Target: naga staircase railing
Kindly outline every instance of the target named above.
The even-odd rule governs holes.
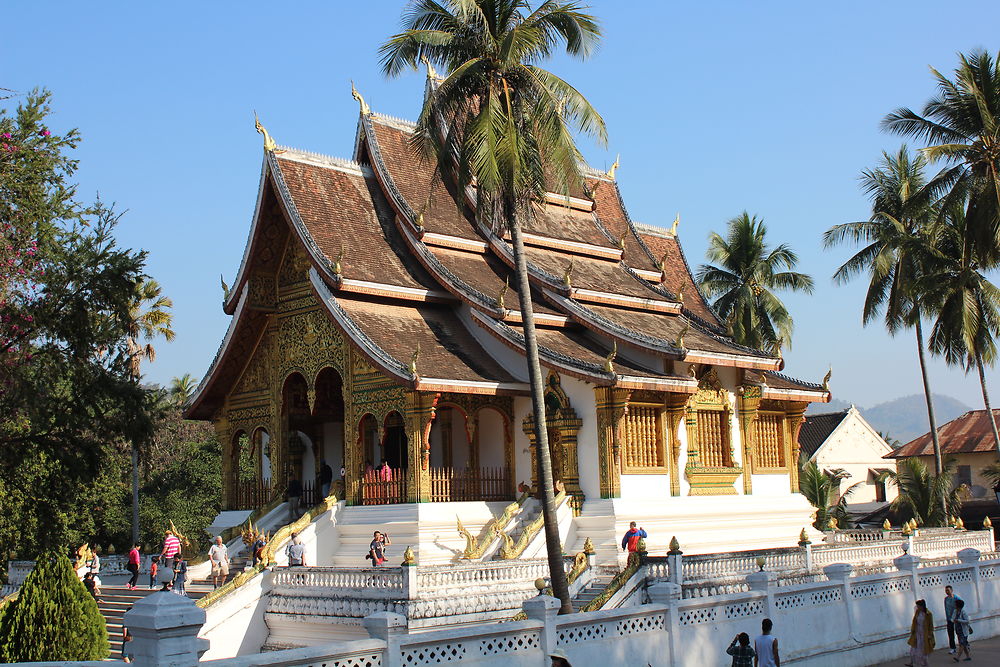
[[[481,558],[489,547],[514,519],[528,498],[529,493],[525,491],[516,501],[506,506],[501,514],[488,522],[481,532],[478,538],[474,536],[463,525],[461,519],[457,517],[457,531],[466,538],[466,547],[461,559],[472,560]]]
[[[544,525],[544,513],[540,513],[535,519],[524,528],[516,541],[511,536],[502,532],[498,534],[504,543],[499,552],[500,559],[510,559],[517,558],[521,555],[542,529]],[[561,490],[555,497],[555,506],[558,509],[566,499],[567,495],[565,490]]]

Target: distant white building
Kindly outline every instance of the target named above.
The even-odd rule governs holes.
[[[893,468],[884,458],[893,449],[866,420],[853,404],[848,410],[830,413],[808,415],[800,431],[798,439],[802,454],[818,464],[821,470],[832,472],[839,469],[848,473],[849,477],[841,482],[842,492],[861,482],[848,499],[851,506],[890,501],[896,497],[897,491],[893,485],[887,485],[878,479],[881,472]]]

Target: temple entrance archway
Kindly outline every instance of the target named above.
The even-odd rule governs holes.
[[[282,391],[282,415],[287,439],[286,476],[287,480],[298,479],[302,486],[302,507],[307,508],[320,501],[320,475],[324,461],[333,470],[333,480],[339,479],[344,459],[344,407],[342,378],[334,368],[326,367],[319,371],[311,387],[301,373],[295,372],[286,378]]]

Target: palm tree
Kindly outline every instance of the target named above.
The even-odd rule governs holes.
[[[931,160],[941,160],[954,165],[948,176],[956,187],[950,199],[966,201],[967,222],[967,242],[976,247],[989,266],[994,266],[1000,259],[1000,55],[995,60],[986,50],[975,50],[968,56],[959,53],[960,64],[954,73],[954,81],[931,67],[939,92],[925,104],[922,116],[908,108],[901,108],[887,115],[882,122],[883,128],[901,135],[923,139],[931,144],[923,153]]]
[[[985,407],[997,448],[1000,453],[1000,441],[985,379],[985,365],[993,366],[997,357],[995,334],[1000,326],[1000,290],[981,273],[975,246],[967,242],[968,237],[966,209],[959,201],[948,207],[937,234],[937,253],[932,262],[932,270],[927,277],[924,289],[928,299],[933,305],[936,316],[928,343],[931,351],[944,357],[948,364],[963,366],[967,373],[973,366],[977,367]]]
[[[924,173],[927,162],[922,155],[912,156],[904,144],[895,155],[884,152],[878,167],[862,171],[861,185],[872,201],[872,214],[869,220],[835,225],[824,234],[824,246],[829,247],[848,241],[864,246],[836,270],[833,278],[839,284],[844,284],[862,273],[869,273],[869,284],[863,308],[862,321],[866,326],[877,318],[883,309],[886,328],[893,336],[902,328],[913,327],[916,335],[918,356],[934,450],[936,472],[940,475],[943,466],[934,410],[926,365],[922,318],[925,309],[916,287],[933,246],[931,223],[934,219],[936,195],[943,186],[939,177],[928,183]]]
[[[800,462],[799,490],[816,509],[816,518],[813,524],[816,529],[823,531],[830,530],[830,518],[836,518],[839,527],[845,528],[850,527],[849,514],[847,510],[847,499],[863,482],[857,482],[841,494],[839,482],[851,476],[842,469],[827,471],[821,470],[815,461],[805,458]]]
[[[128,355],[128,364],[133,381],[138,383],[141,376],[141,364],[144,359],[154,362],[156,353],[151,341],[161,336],[168,342],[174,340],[175,334],[171,327],[172,317],[170,310],[173,305],[171,299],[163,295],[161,286],[155,280],[147,278],[137,282],[132,300],[129,306],[126,328],[126,351]],[[133,544],[138,544],[139,536],[139,475],[138,466],[139,454],[138,443],[133,440],[131,445],[132,483],[132,536]]]
[[[696,275],[701,287],[710,298],[718,297],[712,305],[727,325],[730,334],[736,342],[754,348],[779,353],[782,346],[791,346],[793,320],[774,290],[786,289],[811,293],[814,286],[810,276],[792,271],[798,260],[797,255],[784,243],[770,250],[765,239],[767,230],[763,221],[745,212],[729,221],[726,239],[714,232],[710,234],[706,259],[719,265],[701,265]]]
[[[176,405],[183,405],[191,395],[197,386],[197,382],[190,373],[186,373],[182,376],[172,378],[170,386],[169,392]]]
[[[897,461],[897,471],[885,471],[880,476],[880,480],[890,482],[898,488],[898,497],[891,502],[891,508],[902,516],[904,520],[915,519],[920,526],[947,526],[949,517],[958,515],[961,508],[961,500],[958,489],[953,487],[954,460],[948,459],[941,474],[933,475],[919,458],[911,457]]]
[[[561,613],[572,612],[558,532],[541,375],[521,226],[544,201],[545,192],[552,188],[564,190],[581,181],[578,165],[581,159],[571,133],[573,129],[605,141],[605,122],[582,95],[564,80],[536,65],[564,47],[567,54],[585,59],[598,44],[601,32],[595,19],[574,2],[543,1],[533,12],[526,0],[413,0],[404,14],[404,31],[391,37],[379,50],[386,76],[397,76],[407,69],[416,69],[423,58],[448,74],[428,92],[414,135],[414,144],[425,158],[434,159],[443,173],[456,180],[459,192],[475,183],[478,216],[484,223],[509,229],[512,242],[534,415],[538,467],[548,556],[553,592],[562,601]]]

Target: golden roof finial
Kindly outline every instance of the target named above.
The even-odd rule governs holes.
[[[437,80],[441,80],[443,77],[440,76],[433,66],[426,54],[422,54],[420,57],[421,62],[426,66],[427,74],[427,79]]]
[[[605,176],[611,180],[615,180],[615,172],[620,165],[620,152],[616,157],[616,159],[610,168],[606,173]]]
[[[683,306],[684,302],[684,289],[685,285],[681,284],[678,290],[677,295],[677,302]]]
[[[341,276],[343,272],[342,269],[342,264],[344,256],[345,250],[344,245],[342,242],[338,256],[334,263],[333,271],[336,276]]]
[[[619,238],[617,242],[618,248],[622,251],[624,259],[624,254],[627,236],[628,236],[628,229],[626,229]]]
[[[685,321],[684,325],[679,332],[675,341],[675,347],[682,349],[686,349],[684,340],[685,336],[690,329],[689,324]]]
[[[230,297],[231,292],[229,286],[224,279],[224,275],[220,274],[220,278],[221,286],[223,290],[224,294],[224,301],[228,301]]]
[[[255,126],[257,132],[263,135],[264,139],[264,143],[263,147],[266,152],[281,152],[275,150],[277,145],[260,121],[258,116],[254,110]]]
[[[672,224],[671,230],[670,231],[671,235],[676,237],[678,228],[680,221],[680,216],[679,211],[676,215],[675,219]]]
[[[418,376],[417,369],[417,363],[421,350],[419,341],[411,357],[410,366],[410,371],[413,376],[416,377]]]
[[[505,275],[505,279],[503,287],[501,288],[496,301],[499,308],[502,312],[506,313],[505,300],[505,296],[509,289],[509,282],[507,277]]]
[[[832,377],[832,364],[831,364],[828,371],[824,377],[822,383],[822,387],[824,391],[829,391],[829,383]]]
[[[610,374],[615,374],[613,363],[617,355],[617,342],[613,340],[613,346],[610,352],[605,359],[604,364],[604,371]]]
[[[574,264],[573,259],[571,259],[564,272],[563,277],[563,282],[566,287],[571,287],[571,281]]]
[[[359,102],[361,114],[367,116],[371,114],[370,108],[361,95],[357,90],[352,79],[351,83],[352,97]]]
[[[762,372],[759,373],[760,379],[760,383],[762,387],[763,388],[767,388],[767,378],[766,373]]]

